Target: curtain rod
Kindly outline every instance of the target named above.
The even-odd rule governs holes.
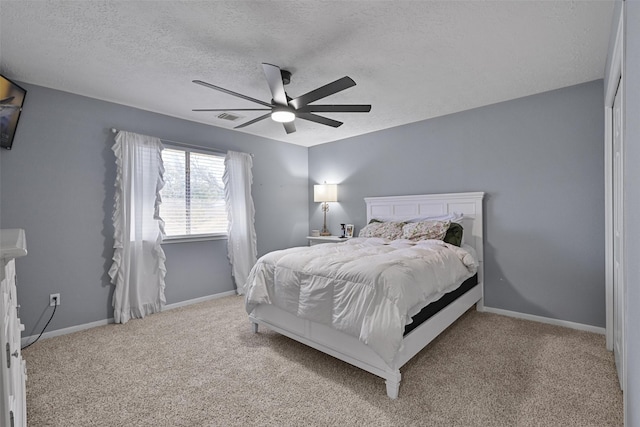
[[[204,149],[210,151],[216,152],[222,154],[226,154],[226,152],[225,151],[209,147],[191,144],[186,143],[182,142],[159,138],[161,141],[181,146],[193,148]],[[119,130],[115,128],[111,128],[111,132],[115,134],[119,131]],[[254,157],[254,153],[249,153],[250,157]]]

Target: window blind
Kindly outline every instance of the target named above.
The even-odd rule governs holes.
[[[162,202],[160,209],[160,214],[165,223],[165,234],[170,237],[218,234],[226,234],[228,225],[227,214],[224,196],[224,184],[222,178],[224,171],[224,157],[191,150],[171,147],[163,150],[162,155],[165,171],[164,175],[165,185],[161,192]]]

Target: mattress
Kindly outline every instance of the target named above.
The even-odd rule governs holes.
[[[416,328],[443,309],[458,298],[470,290],[478,284],[478,275],[476,274],[466,280],[457,288],[445,294],[439,299],[427,305],[418,313],[412,317],[412,322],[406,325],[403,336],[405,336],[414,329]]]

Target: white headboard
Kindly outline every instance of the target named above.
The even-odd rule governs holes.
[[[442,215],[455,212],[464,215],[463,224],[463,241],[474,248],[480,261],[479,280],[483,280],[483,202],[484,192],[473,192],[469,193],[459,193],[401,196],[371,197],[365,198],[367,209],[367,223],[372,219],[401,221],[421,217]]]

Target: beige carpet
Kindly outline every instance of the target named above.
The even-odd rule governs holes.
[[[161,313],[121,325],[110,325],[41,341],[24,351],[28,369],[27,398],[29,426],[341,426],[361,425],[386,426],[622,426],[622,396],[617,383],[612,354],[605,350],[604,336],[489,314],[470,311],[400,370],[403,376],[398,400],[388,400],[382,379],[263,328],[255,335],[251,333],[241,297],[228,297]]]

